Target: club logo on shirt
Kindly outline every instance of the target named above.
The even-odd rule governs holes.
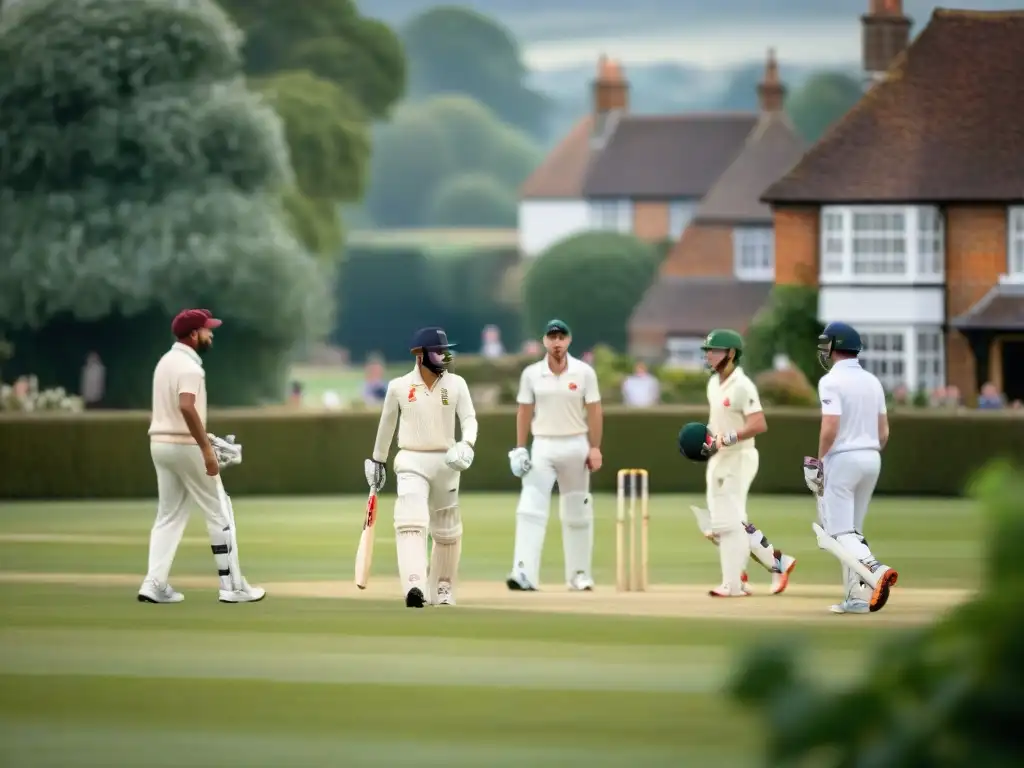
[[[723,402],[723,406],[727,408],[731,406],[730,400],[729,398],[725,398]]]
[[[568,385],[569,390],[571,391],[575,391],[578,389],[578,385],[574,382],[570,382]]]
[[[440,388],[440,395],[442,404],[446,406],[449,405],[448,392],[446,388]]]
[[[408,402],[416,402],[416,386],[412,385],[409,390],[407,398]]]

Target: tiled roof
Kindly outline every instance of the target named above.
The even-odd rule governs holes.
[[[740,281],[733,278],[690,278],[661,276],[648,290],[629,320],[630,331],[647,329],[662,331],[667,335],[704,336],[713,328],[726,327],[744,333],[757,311],[766,303],[773,286],[772,282],[754,282]]]
[[[569,132],[549,154],[537,169],[529,176],[520,189],[520,198],[549,199],[579,198],[583,197],[583,184],[591,154],[590,143],[593,120],[590,114],[577,122]]]

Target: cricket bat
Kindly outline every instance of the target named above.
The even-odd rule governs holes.
[[[366,588],[370,574],[374,543],[376,515],[377,509],[377,494],[376,490],[371,490],[368,497],[363,526],[355,561],[355,584],[361,590]]]

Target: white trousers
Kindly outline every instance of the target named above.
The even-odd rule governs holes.
[[[219,490],[220,477],[207,476],[201,450],[198,445],[152,442],[151,457],[156,471],[158,492],[158,510],[151,534],[147,578],[161,584],[167,583],[171,567],[190,515],[190,502],[196,505],[204,514],[213,552],[218,563],[218,571],[223,579],[221,556],[226,558],[230,545],[230,519],[221,505]]]
[[[864,522],[881,470],[880,452],[872,450],[857,450],[828,455],[824,461],[824,490],[821,507],[822,515],[821,525],[829,535],[836,536],[854,532],[863,535]]]

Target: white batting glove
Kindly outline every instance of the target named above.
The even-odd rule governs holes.
[[[208,438],[214,451],[218,464],[221,469],[242,464],[242,445],[235,443],[235,435],[229,435],[224,438],[218,437],[212,434],[207,434]]]
[[[473,461],[475,453],[473,448],[468,442],[460,441],[451,447],[447,452],[445,460],[448,467],[453,470],[460,472],[469,468]]]
[[[364,475],[370,489],[375,492],[379,492],[384,487],[386,480],[386,468],[384,462],[378,462],[371,458],[364,461]]]
[[[732,431],[727,433],[723,433],[716,436],[715,441],[716,448],[729,447],[736,444],[738,441],[738,437],[736,431]]]
[[[811,457],[805,457],[803,463],[803,469],[805,482],[809,490],[818,497],[822,496],[824,483],[823,476],[823,465],[817,458]]]
[[[508,454],[510,461],[510,466],[512,474],[517,478],[521,478],[528,473],[532,466],[528,449],[524,447],[517,447]]]

